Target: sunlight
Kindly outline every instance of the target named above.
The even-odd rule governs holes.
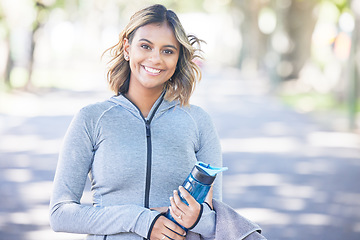
[[[75,240],[80,240],[85,239],[86,235],[82,234],[74,234],[62,232],[55,232],[50,229],[46,228],[35,231],[30,231],[26,233],[26,239],[29,240],[47,239],[56,240],[70,240],[68,239]]]
[[[270,209],[260,208],[239,208],[241,209],[236,209],[236,213],[237,212],[241,215],[255,222],[263,224],[280,225],[287,225],[291,223],[291,218],[288,214],[284,214]]]
[[[289,135],[289,134],[292,130],[289,125],[288,125],[284,122],[268,122],[264,124],[263,130],[265,134],[274,136],[285,135]]]
[[[319,173],[328,174],[332,174],[336,172],[336,169],[334,165],[329,161],[325,159],[314,159],[314,160],[307,162],[297,162],[295,166],[295,169],[297,173],[302,174],[310,174]]]
[[[304,199],[292,198],[284,198],[282,199],[276,199],[275,198],[276,202],[274,206],[278,206],[279,209],[281,209],[289,211],[299,211],[305,209],[306,205],[306,201]]]
[[[355,148],[355,149],[359,148],[360,144],[360,136],[356,134],[352,133],[330,132],[313,132],[308,135],[307,140],[310,145],[318,147],[329,147],[350,148]]]
[[[14,212],[7,215],[8,221],[15,224],[19,224],[28,225],[32,223],[33,221],[29,215],[28,213],[24,212]]]
[[[40,182],[29,183],[21,185],[19,191],[22,197],[22,198],[27,200],[27,204],[33,204],[35,203],[38,204],[46,202],[47,204],[50,198],[52,186],[52,181],[42,181]]]
[[[335,193],[335,202],[348,205],[355,205],[360,206],[360,193],[346,192],[339,192]],[[359,210],[360,212],[360,209]]]
[[[244,138],[246,139],[238,138],[229,138],[221,139],[221,143],[222,149],[224,153],[233,152],[254,152],[277,153],[287,153],[295,151],[300,148],[300,143],[294,138],[290,137],[286,137],[268,138],[265,137],[261,138]]]
[[[313,225],[317,226],[326,225],[330,225],[334,222],[332,218],[328,215],[311,213],[312,214],[301,214],[295,219],[297,219],[297,223],[303,225]]]
[[[276,27],[277,21],[276,14],[274,10],[270,8],[264,7],[260,12],[259,14],[258,25],[261,32],[265,34],[269,34],[273,33]]]
[[[313,188],[315,187],[307,186],[301,186],[297,185],[285,184],[286,185],[281,185],[276,188],[275,190],[276,194],[281,196],[284,197],[307,198],[313,198],[317,193],[317,191]]]
[[[296,224],[303,225],[324,226],[328,226],[332,224],[334,220],[331,216],[326,215],[322,214],[311,213],[301,214],[298,215],[294,218],[287,214],[281,213],[271,209],[255,208],[240,208],[236,210],[239,214],[260,224],[267,225],[267,224],[274,225],[285,225]]]
[[[6,141],[2,141],[2,143],[0,147],[0,151],[14,152],[31,151],[41,154],[57,153],[59,150],[61,143],[62,139],[43,139],[39,138],[39,136],[34,134],[35,135],[10,135],[2,136],[6,138]]]
[[[27,169],[3,169],[2,172],[2,176],[3,180],[11,182],[15,182],[20,183],[27,182],[31,180],[32,180],[33,176],[32,171],[31,171]]]
[[[31,151],[38,154],[45,154],[58,153],[62,140],[62,138],[54,139],[41,139],[38,135],[34,134],[27,135],[5,135],[2,137],[6,138],[6,141],[2,141],[2,143],[0,147],[0,151],[15,152]]]
[[[223,176],[227,183],[226,187],[227,189],[230,185],[231,187],[230,188],[244,187],[255,186],[276,186],[281,185],[284,181],[285,183],[284,177],[278,174],[268,173],[256,173],[254,174],[243,174],[227,175]]]

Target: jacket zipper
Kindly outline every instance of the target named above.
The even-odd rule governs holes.
[[[162,102],[165,94],[163,93],[159,102],[156,106],[149,119],[147,121],[143,115],[138,107],[129,99],[124,95],[123,96],[127,99],[136,107],[144,121],[146,130],[147,150],[147,157],[146,174],[145,191],[144,206],[145,208],[149,208],[149,198],[150,192],[151,178],[152,158],[152,153],[151,132],[151,127],[150,129],[151,122],[158,109]]]
[[[150,193],[151,175],[152,157],[152,153],[151,134],[150,125],[151,121],[149,120],[145,120],[146,131],[147,147],[147,162],[146,173],[146,177],[145,194],[144,207],[149,208],[149,197]]]
[[[146,130],[147,148],[147,159],[146,176],[145,193],[144,206],[145,208],[149,208],[149,200],[151,181],[152,159],[152,151],[151,132],[151,127],[150,129],[151,122],[154,116],[157,111],[163,100],[163,94],[162,96],[159,103],[158,103],[149,119],[147,121],[143,116],[143,119],[145,123]]]

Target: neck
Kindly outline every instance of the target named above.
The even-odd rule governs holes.
[[[160,96],[162,93],[162,91],[141,91],[138,89],[134,89],[130,87],[129,86],[129,91],[125,94],[127,98],[137,106],[145,118],[147,117],[152,107],[156,101]]]

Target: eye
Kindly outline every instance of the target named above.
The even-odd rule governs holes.
[[[141,48],[148,50],[150,50],[151,49],[149,45],[145,44],[143,44],[142,43]]]
[[[172,54],[175,52],[172,50],[167,49],[163,51],[165,54]]]

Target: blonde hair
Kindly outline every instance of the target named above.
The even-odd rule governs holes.
[[[176,14],[172,11],[167,9],[162,5],[156,4],[136,12],[130,19],[130,21],[123,31],[119,34],[119,42],[115,45],[104,52],[104,55],[108,50],[112,59],[109,62],[109,68],[107,72],[107,79],[111,90],[115,92],[117,95],[126,93],[128,91],[130,78],[129,78],[131,70],[128,62],[124,58],[124,40],[126,37],[131,45],[132,40],[137,29],[148,24],[155,23],[167,23],[172,29],[176,38],[180,44],[180,53],[176,69],[171,79],[164,84],[164,88],[166,89],[165,99],[169,101],[178,100],[181,105],[188,105],[190,97],[195,89],[196,83],[200,81],[201,77],[201,72],[199,67],[193,60],[197,58],[203,58],[199,55],[200,49],[200,43],[204,42],[193,35],[186,35],[186,34]]]

